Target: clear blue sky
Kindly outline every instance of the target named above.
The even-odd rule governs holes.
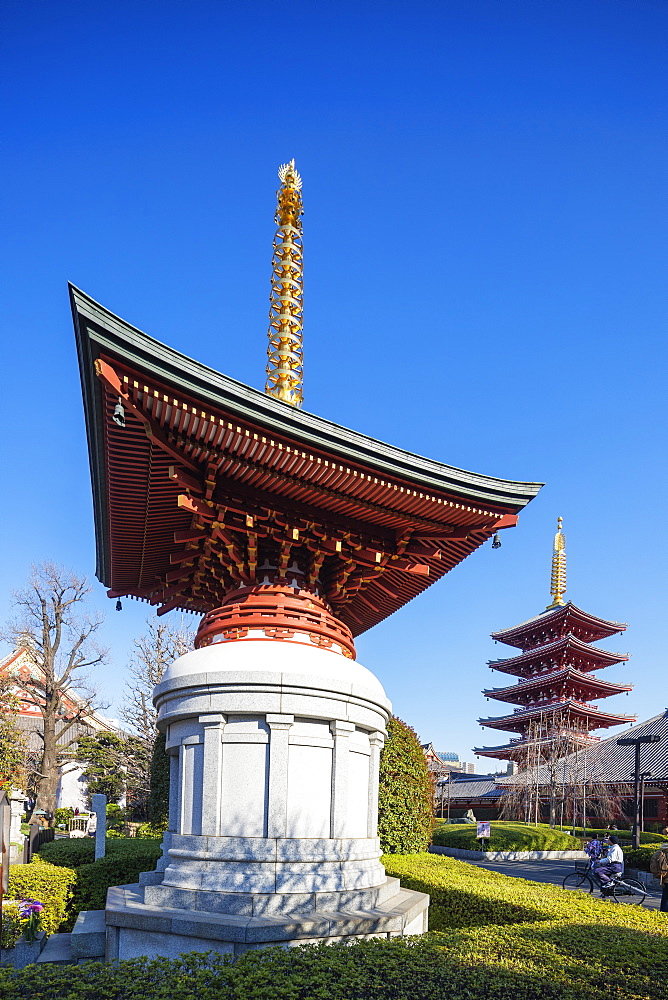
[[[488,633],[530,617],[548,604],[550,543],[558,513],[568,536],[569,598],[594,613],[630,623],[626,635],[607,644],[633,654],[631,664],[606,671],[610,680],[630,678],[637,688],[604,704],[646,718],[668,705],[665,679],[666,455],[666,122],[668,6],[661,0],[443,0],[439,3],[331,2],[49,2],[4,2],[0,7],[2,123],[2,422],[1,611],[33,561],[49,558],[93,576],[94,548],[90,487],[78,374],[66,285],[69,280],[147,333],[252,386],[263,387],[276,166],[294,156],[304,178],[306,278],[306,409],[402,447],[480,473],[547,484],[497,551],[486,546],[423,596],[358,641],[359,657],[380,676],[399,715],[440,748],[470,759],[472,745],[498,738],[479,729],[475,719],[497,710],[479,694],[492,680],[486,661],[502,654]],[[106,611],[110,663],[98,676],[104,698],[118,706],[131,638],[141,630],[147,607],[127,601],[118,615],[96,582],[93,603]]]

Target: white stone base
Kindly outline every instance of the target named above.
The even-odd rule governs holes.
[[[311,911],[296,913],[265,913],[255,916],[187,909],[151,904],[144,899],[145,887],[140,884],[109,888],[105,913],[106,925],[106,960],[111,962],[138,957],[175,957],[187,951],[212,951],[219,954],[238,955],[248,950],[274,945],[289,947],[309,943],[349,941],[362,938],[403,936],[424,933],[427,929],[429,897],[425,894],[401,888],[397,879],[387,879],[383,885],[367,891],[375,893],[375,906],[357,908],[354,904],[365,900],[334,898],[348,894],[314,893]],[[347,904],[345,909],[332,908],[337,904]]]

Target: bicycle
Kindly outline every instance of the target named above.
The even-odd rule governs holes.
[[[593,893],[595,887],[604,888],[610,888],[609,897],[618,903],[623,903],[629,905],[641,905],[646,897],[646,888],[640,881],[620,875],[612,876],[610,881],[605,883],[596,875],[592,863],[587,864],[585,868],[578,867],[576,862],[576,870],[565,877],[561,886],[566,889],[578,889],[585,892]]]

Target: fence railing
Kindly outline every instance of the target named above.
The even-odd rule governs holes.
[[[23,854],[23,863],[29,863],[33,855],[43,844],[54,840],[55,832],[53,828],[44,828],[36,824],[31,824],[29,835],[25,838]]]

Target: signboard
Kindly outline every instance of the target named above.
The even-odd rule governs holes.
[[[476,835],[477,839],[489,839],[491,835],[491,822],[487,821],[477,821],[477,833]]]

